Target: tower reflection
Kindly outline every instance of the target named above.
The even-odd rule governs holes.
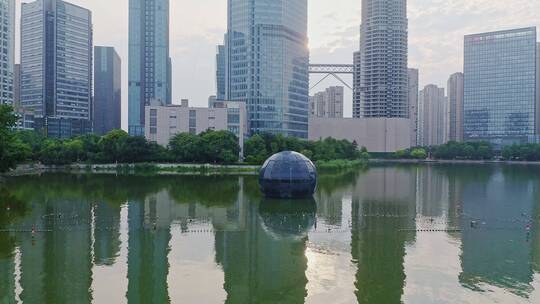
[[[306,288],[307,280],[306,276],[307,260],[305,253],[307,241],[307,231],[315,225],[316,211],[316,204],[314,200],[300,201],[287,201],[263,200],[259,205],[251,204],[247,211],[247,226],[245,231],[227,231],[215,232],[216,261],[222,265],[225,277],[225,283],[224,287],[227,293],[226,303],[303,303],[307,293]]]

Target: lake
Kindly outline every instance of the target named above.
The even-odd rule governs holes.
[[[314,200],[282,201],[264,199],[259,192],[256,177],[153,176],[77,175],[59,174],[5,178],[0,187],[0,303],[377,303],[540,303],[540,167],[491,165],[375,165],[368,169],[322,174]]]

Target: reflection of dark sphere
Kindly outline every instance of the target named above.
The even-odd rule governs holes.
[[[259,206],[259,213],[264,225],[266,229],[277,237],[302,237],[314,226],[316,219],[316,212],[317,208],[316,203],[313,199],[299,200],[292,201],[286,200],[264,199]]]
[[[264,164],[261,169],[259,179],[260,189],[267,197],[278,198],[307,198],[313,196],[317,183],[317,175],[315,165],[307,158],[299,153],[287,151],[272,155]]]

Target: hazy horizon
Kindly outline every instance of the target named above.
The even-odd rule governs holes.
[[[540,1],[514,0],[510,6],[505,0],[408,0],[409,33],[409,67],[420,69],[420,86],[433,83],[446,88],[446,80],[451,74],[462,70],[463,54],[463,36],[467,34],[530,26],[540,27]],[[188,98],[192,106],[206,106],[208,96],[215,94],[215,58],[216,46],[222,42],[226,27],[226,0],[170,0],[170,51],[173,67],[173,103],[179,103],[181,98]],[[352,63],[352,53],[359,49],[359,28],[361,21],[361,0],[309,0],[309,30],[310,62],[315,63]],[[91,9],[93,15],[94,35],[94,45],[114,46],[122,60],[122,84],[123,127],[127,128],[128,9],[128,0],[70,0],[69,2]],[[352,101],[351,91],[346,91],[345,114],[348,118],[351,114]],[[331,85],[340,85],[336,80],[325,80],[311,94]],[[17,21],[20,17],[20,7],[17,8]],[[17,47],[20,41],[17,33]],[[17,48],[16,63],[19,57]],[[321,76],[314,76],[314,81]],[[350,82],[350,77],[344,78]],[[27,0],[21,2],[33,2]]]

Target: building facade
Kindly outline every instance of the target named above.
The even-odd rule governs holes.
[[[408,80],[407,74],[408,62],[408,33],[407,0],[362,0],[362,20],[360,40],[361,64],[361,117],[394,117],[407,118],[409,111],[407,102]]]
[[[115,129],[121,129],[121,59],[113,47],[96,46],[94,51],[95,57],[94,71],[95,83],[94,106],[93,120],[94,124],[94,132],[99,135],[103,135]]]
[[[536,133],[536,50],[537,40],[536,27],[469,35],[465,36],[464,59],[464,140],[482,140],[489,141],[497,146],[528,142]]]
[[[145,107],[156,102],[165,105],[171,104],[172,98],[171,60],[169,54],[169,0],[129,0],[129,76],[128,84],[129,88],[128,95],[128,126],[130,135],[145,135]]]
[[[14,102],[14,63],[15,41],[15,0],[0,0],[0,25],[0,104],[8,104],[12,105]]]
[[[309,51],[307,47],[307,0],[272,0],[228,0],[228,21],[225,47],[226,57],[226,100],[246,101],[249,118],[250,133],[270,133],[303,138],[308,137],[309,69]]]
[[[451,75],[447,83],[449,115],[448,120],[449,129],[448,127],[448,140],[451,141],[463,142],[463,119],[464,85],[464,74],[459,72]]]
[[[418,108],[419,80],[419,73],[418,69],[408,69],[408,101],[409,113],[408,118],[410,119],[411,141],[411,146],[417,146],[418,120]]]
[[[341,140],[344,139],[357,143],[359,147],[365,147],[371,152],[383,152],[388,153],[410,148],[411,147],[410,138],[409,119],[402,118],[329,118],[310,117],[309,130],[309,140],[315,141],[330,137]]]
[[[420,110],[422,124],[421,126],[422,130],[419,144],[422,146],[435,146],[443,144],[447,142],[448,118],[448,112],[447,101],[444,88],[440,88],[432,84],[426,86],[420,93],[422,96],[422,107]]]
[[[353,53],[353,65],[354,69],[353,76],[353,118],[361,118],[361,53],[362,52],[358,51]]]
[[[20,108],[21,104],[21,68],[20,64],[15,64],[14,67],[13,90],[14,102],[14,106],[16,109]]]
[[[225,83],[225,69],[226,59],[225,46],[220,44],[217,48],[216,61],[216,96],[217,100],[225,100],[226,96]]]
[[[21,106],[26,111],[32,111],[38,121],[39,117],[48,122],[61,121],[64,128],[73,122],[74,128],[73,132],[46,132],[51,136],[67,133],[77,135],[78,131],[88,129],[77,127],[82,125],[91,127],[92,109],[92,84],[93,42],[92,15],[90,11],[79,6],[60,0],[38,0],[28,3],[22,3],[21,32]],[[44,127],[50,124],[44,123]]]
[[[540,135],[540,41],[538,44],[537,42],[536,59],[536,135]]]
[[[328,88],[324,92],[319,92],[310,97],[310,115],[315,117],[338,118],[343,118],[344,91],[344,87],[338,86],[333,86]]]
[[[243,149],[244,138],[248,130],[247,123],[247,115],[245,103],[241,102],[226,101],[216,102],[213,108],[207,108],[189,107],[188,100],[183,100],[181,105],[167,105],[169,106],[155,105],[147,106],[145,112],[146,118],[149,122],[149,127],[145,131],[145,136],[148,140],[164,146],[168,145],[171,138],[180,133],[184,133],[199,134],[208,130],[228,130],[237,136],[239,140],[239,145]]]

